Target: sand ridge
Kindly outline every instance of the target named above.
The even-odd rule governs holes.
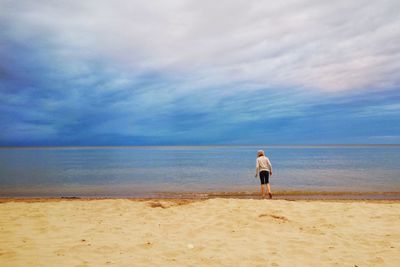
[[[206,200],[161,200],[157,199],[136,201],[120,199],[26,202],[5,202],[0,204],[0,266],[317,266],[397,266],[399,259],[400,237],[400,203],[396,202],[381,203],[360,201],[299,201],[215,198]]]

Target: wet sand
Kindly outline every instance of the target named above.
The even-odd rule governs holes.
[[[350,200],[299,200],[291,201],[276,199],[271,200],[222,198],[200,199],[2,199],[0,206],[0,266],[318,266],[397,266],[399,261],[400,235],[400,202],[393,200],[374,200],[370,201]]]
[[[48,190],[41,191],[29,189],[25,190],[20,189],[12,191],[0,189],[0,202],[14,199],[18,200],[29,199],[48,199],[69,198],[73,199],[77,198],[86,199],[122,198],[137,199],[199,199],[224,198],[257,199],[260,195],[260,191],[216,191],[210,192],[192,191],[183,191],[175,192],[171,191],[137,192],[132,192],[124,194],[114,193],[116,194],[108,194],[100,190],[88,191],[86,190],[80,191],[75,189],[68,192],[61,193],[56,190],[48,192]],[[400,191],[386,192],[382,192],[362,191],[358,192],[354,191],[304,191],[282,190],[273,191],[274,199],[293,200],[377,200],[400,200]]]

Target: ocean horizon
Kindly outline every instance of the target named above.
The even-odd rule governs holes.
[[[65,196],[90,197],[141,197],[152,196],[157,193],[169,194],[176,193],[203,193],[207,194],[249,192],[257,192],[259,188],[259,179],[254,177],[256,153],[258,149],[264,149],[273,166],[273,175],[270,181],[273,191],[330,192],[400,192],[400,168],[397,163],[400,158],[400,145],[374,144],[355,144],[347,145],[339,144],[307,145],[220,145],[176,146],[108,146],[32,147],[0,147],[0,197],[61,197]]]

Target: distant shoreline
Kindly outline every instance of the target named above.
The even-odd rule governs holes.
[[[210,147],[215,148],[227,148],[238,147],[236,148],[245,147],[252,147],[257,148],[261,147],[284,148],[361,148],[366,147],[364,148],[395,147],[400,147],[400,144],[223,144],[215,145],[209,144],[211,145],[140,145],[114,146],[110,145],[102,146],[40,146],[0,146],[0,150],[29,149],[95,149],[156,149],[154,148],[161,149],[188,148],[206,148]]]

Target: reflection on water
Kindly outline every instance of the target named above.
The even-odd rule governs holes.
[[[103,196],[134,193],[143,193],[157,191],[232,191],[257,189],[259,182],[254,176],[255,170],[255,157],[257,149],[264,149],[274,168],[274,174],[270,181],[274,189],[289,190],[365,191],[400,191],[400,146],[298,146],[294,147],[286,146],[259,147],[253,146],[206,146],[204,147],[135,147],[89,148],[15,149],[0,149],[0,195],[5,196],[12,191],[20,191],[27,195],[31,192],[51,192],[56,195],[61,193],[78,194],[96,190]]]

